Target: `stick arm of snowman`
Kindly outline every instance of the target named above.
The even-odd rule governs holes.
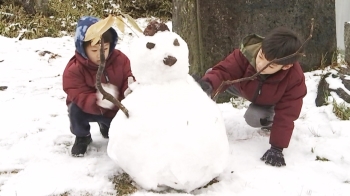
[[[102,34],[108,30],[113,24],[115,19],[112,15],[109,15],[108,17],[90,26],[87,31],[86,34],[84,41],[88,41],[91,40],[91,45],[95,45],[96,44],[100,41],[100,62],[96,76],[96,83],[95,85],[98,90],[103,96],[102,100],[106,99],[114,104],[120,109],[123,111],[127,118],[129,118],[129,113],[127,109],[122,105],[120,101],[104,90],[101,83],[101,79],[103,72],[105,68],[106,59],[104,53],[104,41],[102,38]]]
[[[103,99],[106,99],[113,103],[114,104],[120,109],[123,111],[127,118],[129,118],[129,113],[127,109],[125,107],[119,100],[114,97],[109,93],[104,90],[101,84],[101,77],[105,67],[105,63],[106,61],[104,53],[104,49],[102,46],[104,45],[104,41],[101,35],[100,44],[101,44],[100,51],[100,58],[101,62],[98,68],[98,70],[96,76],[96,88],[100,91],[103,96],[102,100]]]

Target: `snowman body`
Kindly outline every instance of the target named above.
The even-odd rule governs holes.
[[[205,185],[223,172],[227,165],[229,149],[224,122],[216,103],[211,100],[188,73],[188,51],[187,44],[174,32],[158,32],[152,37],[146,36],[139,39],[131,46],[131,50],[137,50],[129,54],[132,71],[137,81],[130,86],[132,93],[121,102],[129,111],[129,119],[122,112],[118,112],[111,124],[109,135],[110,135],[107,152],[111,159],[115,161],[133,180],[145,189],[159,190],[162,185],[189,192],[197,188]]]

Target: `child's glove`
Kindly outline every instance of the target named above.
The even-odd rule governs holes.
[[[132,91],[130,88],[130,86],[133,82],[134,83],[133,77],[129,76],[128,79],[128,87],[124,92],[124,97],[128,96]]]
[[[284,155],[282,154],[283,148],[279,148],[277,147],[271,146],[271,148],[265,153],[261,159],[263,161],[267,164],[278,167],[285,166],[286,166],[285,160],[284,159]]]
[[[202,80],[200,76],[196,74],[193,74],[191,75],[193,79],[197,82],[205,93],[207,93],[207,94],[210,98],[213,90],[213,89],[210,83],[204,80]]]
[[[112,109],[116,106],[113,103],[106,99],[103,99],[102,101],[103,95],[97,90],[96,94],[97,98],[97,105],[98,105],[103,108],[108,109]],[[109,83],[107,84],[101,83],[103,89],[117,99],[118,99],[118,95],[119,95],[117,87]]]
[[[211,97],[213,89],[210,83],[201,79],[200,78],[197,82],[205,93],[207,93],[208,96]]]

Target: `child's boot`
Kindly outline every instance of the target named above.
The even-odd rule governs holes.
[[[103,137],[105,138],[109,138],[109,133],[108,135],[109,131],[109,126],[106,125],[102,123],[98,123],[99,127],[100,127],[100,131]]]
[[[72,156],[77,157],[83,157],[86,151],[88,146],[92,141],[91,135],[84,137],[76,137],[74,144],[71,150],[71,152]]]

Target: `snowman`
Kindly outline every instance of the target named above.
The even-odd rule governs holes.
[[[143,33],[147,35],[136,39],[130,46],[131,51],[129,55],[132,71],[137,81],[129,86],[132,92],[121,102],[129,111],[130,118],[126,117],[124,113],[118,112],[111,124],[107,152],[110,158],[138,184],[144,189],[158,191],[168,187],[188,192],[205,185],[224,171],[227,165],[229,153],[229,146],[223,119],[216,103],[212,101],[189,74],[189,52],[186,42],[177,34],[166,30],[150,33]],[[160,27],[157,22],[156,28]]]

